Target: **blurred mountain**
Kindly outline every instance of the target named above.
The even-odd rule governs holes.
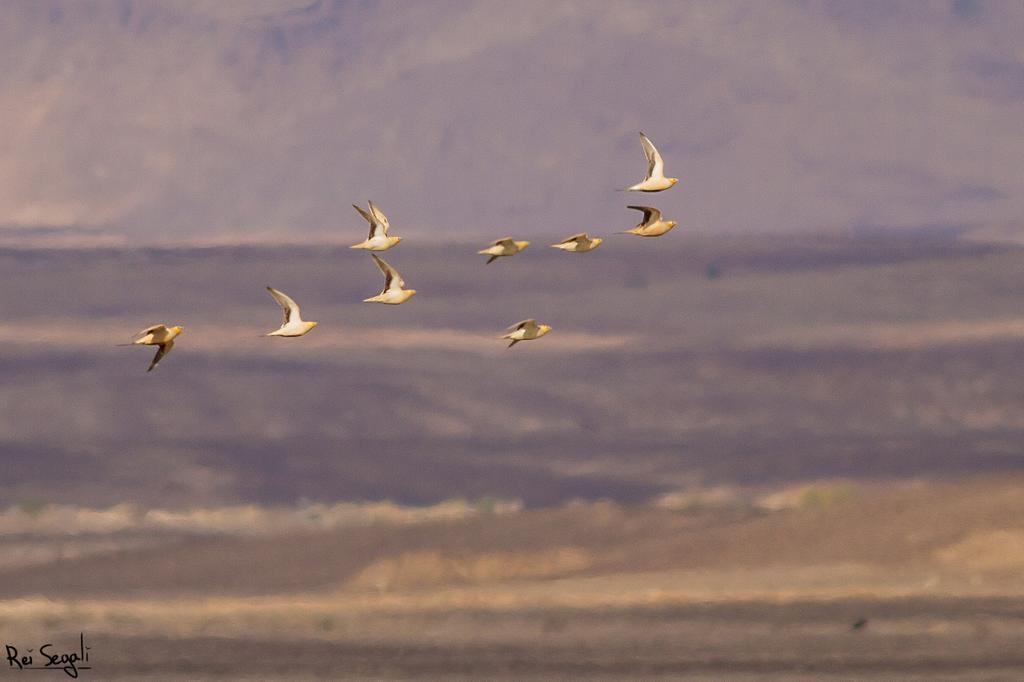
[[[13,0],[0,6],[0,105],[5,131],[0,141],[0,225],[102,229],[149,241],[170,237],[325,232],[359,225],[348,204],[374,197],[413,236],[606,229],[617,222],[623,198],[610,190],[634,182],[645,169],[636,133],[644,129],[658,144],[682,184],[657,202],[697,231],[791,230],[843,226],[924,226],[975,225],[1019,219],[1024,210],[1019,170],[1024,144],[1018,128],[1024,109],[1024,66],[1018,48],[1024,17],[1020,3],[933,2],[628,3],[443,1],[397,5],[343,1]]]

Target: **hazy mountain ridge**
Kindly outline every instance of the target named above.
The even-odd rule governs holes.
[[[682,184],[658,201],[683,225],[700,231],[809,229],[855,225],[984,225],[1018,218],[1023,211],[1015,161],[1020,158],[1020,58],[1013,50],[1024,24],[1024,13],[1013,3],[977,4],[969,13],[958,3],[892,3],[886,12],[869,3],[775,3],[771,8],[727,3],[628,3],[596,9],[584,3],[430,3],[392,12],[360,3],[61,2],[6,2],[0,24],[0,107],[9,126],[0,160],[0,224],[98,227],[132,236],[309,233],[360,225],[348,204],[372,197],[412,236],[519,231],[610,229],[630,220],[613,189],[635,181],[644,166],[635,132],[645,130],[658,143]]]

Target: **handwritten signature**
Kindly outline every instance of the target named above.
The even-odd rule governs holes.
[[[51,643],[47,643],[40,646],[37,653],[33,648],[26,649],[23,655],[15,645],[6,644],[6,658],[9,668],[15,668],[19,670],[33,669],[50,670],[61,670],[71,678],[78,678],[80,670],[90,670],[91,666],[80,664],[89,662],[89,653],[90,647],[85,646],[84,633],[80,633],[79,649],[77,651],[61,652],[54,649],[55,645]],[[42,659],[39,665],[36,661],[36,652]]]

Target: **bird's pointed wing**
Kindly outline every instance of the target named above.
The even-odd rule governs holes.
[[[496,240],[492,243],[492,246],[505,246],[511,248],[515,247],[514,240],[510,237],[503,237],[503,238]]]
[[[385,283],[382,293],[392,289],[402,290],[404,286],[404,281],[398,272],[384,260],[376,255],[371,253],[371,255],[379,268],[385,276]]]
[[[148,372],[153,370],[157,366],[164,356],[170,352],[174,345],[173,339],[164,343],[159,345],[158,349],[147,371]]]
[[[559,243],[566,244],[572,242],[581,242],[587,239],[587,233],[581,233],[568,237]]]
[[[648,162],[648,167],[647,178],[657,175],[662,176],[664,172],[664,162],[660,154],[646,135],[642,132],[640,132],[641,141],[646,158]]]
[[[283,325],[287,324],[294,319],[296,320],[301,319],[300,314],[300,309],[297,303],[284,293],[269,286],[265,288],[279,305],[280,305],[284,312],[284,320]]]
[[[153,333],[160,331],[167,331],[166,325],[162,324],[158,324],[142,330],[135,334],[133,338],[137,339],[142,337],[148,334]]]
[[[373,215],[360,207],[360,206],[353,204],[353,208],[369,223],[369,234],[368,239],[372,239],[375,235],[379,228],[378,222]]]
[[[629,209],[637,210],[643,212],[643,220],[637,227],[641,227],[649,225],[661,219],[661,211],[653,207],[630,205]]]
[[[370,210],[376,222],[380,227],[384,236],[386,236],[389,228],[389,221],[380,209],[371,201],[368,202]]]
[[[532,318],[523,320],[507,328],[510,331],[514,331],[520,329],[527,328],[525,329],[533,330],[537,328],[536,320]]]

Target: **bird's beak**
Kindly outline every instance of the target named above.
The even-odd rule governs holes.
[[[540,325],[540,327],[545,333],[551,330],[553,328],[549,325],[543,324],[544,325]]]
[[[318,324],[318,322],[314,322],[316,321],[312,322],[311,323],[313,327],[316,327]]]
[[[674,227],[678,224],[677,221],[669,221],[670,225],[673,227]]]
[[[603,238],[595,238],[594,237],[593,242],[595,246],[598,245],[603,242]]]
[[[672,185],[673,185],[677,184],[679,180],[676,178],[672,178],[671,181]]]
[[[417,292],[417,290],[411,289],[406,290],[409,292],[410,296],[410,297],[416,294]]]
[[[524,249],[528,247],[531,243],[528,241],[520,241],[516,243],[518,245],[520,249]]]
[[[183,331],[183,327],[181,326],[177,326],[174,328],[177,333],[181,333]]]
[[[395,244],[398,244],[402,239],[402,237],[395,237]]]

